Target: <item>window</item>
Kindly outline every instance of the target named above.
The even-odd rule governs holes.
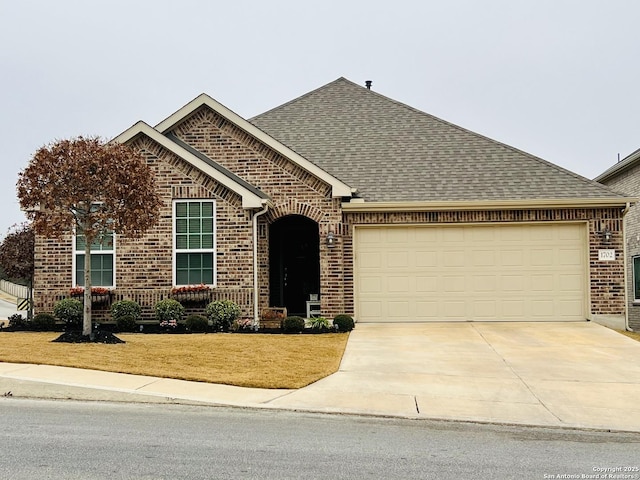
[[[640,302],[640,256],[634,256],[633,259],[633,286],[634,296],[633,300],[636,302]]]
[[[175,260],[174,285],[193,285],[200,284],[215,285],[215,264],[214,260],[215,252],[215,202],[210,200],[204,201],[174,201],[174,236]]]
[[[115,237],[113,233],[109,233],[103,237],[103,242],[95,241],[91,246],[91,280],[92,286],[115,287],[114,278]],[[74,241],[74,258],[75,262],[74,273],[74,285],[84,286],[85,244],[85,239],[84,235],[76,235]]]

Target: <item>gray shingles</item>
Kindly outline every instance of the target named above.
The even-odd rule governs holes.
[[[367,201],[441,201],[506,200],[620,197],[608,188],[536,157],[462,128],[400,103],[342,78],[248,121],[342,181],[358,189]]]

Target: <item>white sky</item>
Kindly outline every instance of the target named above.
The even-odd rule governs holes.
[[[640,146],[639,121],[640,36],[637,27],[640,16],[640,0],[245,0],[225,1],[189,0],[0,0],[0,237],[12,225],[23,220],[15,194],[18,172],[24,168],[37,148],[57,139],[83,135],[115,136],[140,119],[154,126],[203,91],[247,119],[343,76],[361,85],[370,78],[377,92],[444,119],[536,155],[591,179]]]

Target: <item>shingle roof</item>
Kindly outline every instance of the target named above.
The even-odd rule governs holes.
[[[249,120],[254,125],[340,180],[356,188],[367,201],[390,202],[419,201],[453,201],[600,198],[621,197],[608,188],[534,156],[442,120],[355,84],[342,77],[320,88]]]
[[[640,149],[637,149],[629,155],[602,173],[594,179],[595,181],[605,183],[616,176],[621,174],[630,169],[640,162]]]

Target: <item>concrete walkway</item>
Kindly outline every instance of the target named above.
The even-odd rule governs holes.
[[[179,402],[310,411],[556,427],[598,429],[640,432],[640,343],[594,323],[513,323],[359,324],[352,333],[340,368],[337,373],[299,390],[264,390],[50,366],[0,363],[0,395],[11,390],[13,396],[28,396],[126,401]]]

